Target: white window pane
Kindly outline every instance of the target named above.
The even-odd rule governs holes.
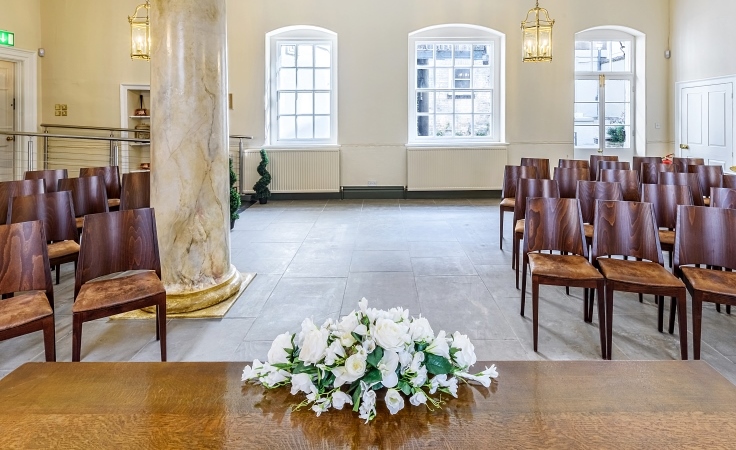
[[[606,102],[631,102],[631,84],[630,80],[615,80],[607,79],[605,85],[605,92]]]
[[[492,97],[491,92],[474,92],[474,113],[489,113],[492,111],[491,107]]]
[[[630,146],[629,140],[630,132],[630,127],[626,126],[613,126],[611,127],[606,127],[606,148],[629,148]]]
[[[296,45],[280,45],[279,62],[279,67],[294,67],[296,60],[295,55],[296,49]]]
[[[465,67],[467,66],[471,66],[472,50],[472,45],[466,44],[458,44],[454,46],[455,66],[461,66]]]
[[[331,67],[330,47],[329,45],[315,45],[315,67]]]
[[[599,80],[579,80],[575,80],[575,102],[597,102],[599,99]]]
[[[580,126],[576,125],[574,128],[574,146],[581,148],[599,148],[599,130],[598,126]]]
[[[330,69],[316,69],[314,72],[315,79],[314,80],[314,89],[319,90],[330,90],[331,86],[330,73]]]
[[[279,139],[293,139],[296,137],[295,124],[295,116],[283,116],[278,119],[279,129]]]
[[[315,93],[315,114],[330,114],[331,104],[330,93]]]
[[[455,113],[472,113],[472,105],[473,107],[472,99],[472,94],[468,93],[455,92]]]
[[[295,106],[296,96],[294,93],[287,93],[283,92],[279,93],[278,106],[278,112],[280,115],[289,114],[296,114]]]
[[[330,139],[330,116],[315,116],[314,121],[314,139]]]
[[[417,118],[417,136],[426,137],[430,136],[434,136],[434,115],[418,115]]]
[[[599,103],[575,103],[574,108],[574,121],[576,125],[579,124],[583,125],[586,124],[597,124],[599,120]]]
[[[452,92],[441,91],[436,93],[436,109],[438,113],[453,113],[453,97]]]
[[[488,89],[492,87],[492,73],[490,68],[474,68],[473,71],[473,89]]]
[[[454,68],[454,89],[469,89],[471,86],[471,69],[467,68]]]
[[[421,113],[425,113],[434,112],[434,92],[417,92],[417,107],[416,112]]]
[[[471,136],[472,126],[472,115],[466,115],[455,115],[455,136],[466,137]]]
[[[298,46],[297,55],[297,67],[313,67],[313,45],[308,45],[303,44]]]
[[[441,136],[448,137],[452,137],[453,115],[437,115],[435,123],[436,125],[435,131],[435,135],[441,137]]]
[[[607,72],[611,70],[610,47],[610,41],[594,41],[591,43],[592,47],[592,71],[603,72]]]
[[[492,45],[473,45],[473,66],[489,66],[490,64],[492,49]]]
[[[607,102],[605,107],[606,115],[606,125],[630,125],[630,117],[629,113],[630,109],[630,103],[609,103]]]
[[[313,116],[297,116],[296,122],[297,124],[297,139],[313,139]]]
[[[417,88],[434,88],[434,70],[431,68],[417,68]]]
[[[434,45],[430,44],[417,44],[416,49],[416,61],[417,66],[434,66]]]
[[[492,117],[489,115],[474,115],[474,135],[480,137],[490,137],[491,135],[490,118]]]
[[[453,46],[449,44],[443,45],[437,45],[436,48],[435,60],[437,66],[451,67],[453,65],[452,54],[452,48]]]
[[[296,89],[296,69],[287,69],[283,68],[279,70],[279,90],[292,90]]]
[[[314,74],[312,69],[297,69],[297,90],[310,90],[314,89],[314,85],[313,78]]]
[[[591,42],[587,41],[577,41],[575,44],[575,71],[591,71],[593,62],[592,53],[592,46]]]
[[[610,70],[613,72],[625,72],[630,71],[632,42],[628,41],[613,41],[611,44],[611,66]]]
[[[301,92],[297,94],[296,110],[297,114],[313,114],[313,93],[301,93]]]
[[[435,87],[441,89],[445,89],[452,88],[454,70],[450,68],[436,68],[435,71]]]

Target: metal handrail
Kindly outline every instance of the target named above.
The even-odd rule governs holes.
[[[0,135],[22,136],[35,137],[58,138],[78,139],[89,140],[118,141],[150,143],[150,139],[135,138],[119,137],[115,136],[111,137],[100,136],[78,135],[57,134],[24,132],[16,131],[0,131]]]
[[[44,128],[55,128],[70,129],[91,130],[108,131],[112,131],[131,132],[142,131],[139,129],[124,128],[102,127],[88,126],[76,125],[54,124],[41,124],[40,126]]]

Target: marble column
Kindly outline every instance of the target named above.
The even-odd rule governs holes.
[[[152,0],[151,5],[151,173],[151,203],[156,215],[163,280],[167,290],[167,310],[173,313],[191,312],[219,303],[237,293],[242,283],[240,273],[230,264],[229,243],[229,198],[228,145],[226,0]]]

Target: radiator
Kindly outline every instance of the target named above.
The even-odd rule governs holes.
[[[269,188],[272,193],[307,193],[340,192],[340,154],[338,149],[280,150],[267,151],[269,162],[267,169],[271,176],[271,182]],[[256,171],[261,159],[259,150],[249,150],[245,152],[243,170],[244,174],[243,193],[253,193],[252,187],[260,177]]]
[[[502,188],[504,167],[507,163],[507,148],[411,148],[407,149],[408,191],[465,190],[498,190]]]

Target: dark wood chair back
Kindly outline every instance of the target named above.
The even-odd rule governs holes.
[[[662,163],[662,157],[644,157],[634,156],[633,158],[632,169],[640,173],[640,179],[643,177],[641,176],[642,170],[642,165],[646,163],[653,164],[658,164]],[[656,184],[656,180],[655,182],[651,184]]]
[[[161,278],[161,268],[154,210],[150,208],[87,215],[85,219],[75,281],[74,299],[76,298],[82,285],[88,281],[104,275],[131,270],[153,270]]]
[[[586,160],[564,159],[559,159],[558,163],[558,167],[561,168],[587,169],[589,169],[589,162]]]
[[[723,175],[722,183],[722,187],[732,189],[736,189],[736,175],[726,174]]]
[[[518,166],[506,165],[504,172],[504,180],[502,198],[515,198],[516,194],[516,187],[519,179],[525,178],[532,179],[538,178],[537,173],[537,168],[533,166]]]
[[[642,202],[650,203],[654,206],[655,220],[659,228],[675,229],[676,225],[677,211],[677,207],[681,205],[693,205],[693,201],[691,192],[688,186],[648,184],[642,185]]]
[[[10,204],[10,222],[15,223],[39,220],[43,222],[45,236],[50,241],[60,241],[69,240],[78,241],[78,234],[75,219],[73,203],[70,191],[61,191],[13,198]]]
[[[543,179],[550,179],[550,166],[549,159],[543,158],[521,158],[521,166],[533,166],[537,168],[537,174],[538,178]]]
[[[654,164],[650,163],[643,163],[642,166],[641,178],[642,184],[658,184],[659,176],[659,172],[676,172],[676,167],[672,164],[668,164],[658,163]]]
[[[640,186],[638,174],[636,171],[630,170],[608,169],[599,171],[599,178],[601,182],[617,182],[621,184],[623,193],[624,201],[640,201]]]
[[[27,180],[38,179],[43,179],[45,184],[45,192],[56,192],[58,187],[58,179],[68,178],[68,173],[67,169],[49,169],[51,170],[27,171],[26,170],[24,178]]]
[[[547,250],[560,251],[588,257],[588,250],[585,241],[582,218],[578,200],[566,198],[529,198],[527,202],[524,241],[524,253]]]
[[[673,157],[673,163],[676,167],[676,170],[681,173],[688,173],[688,165],[704,165],[705,163],[703,158]]]
[[[8,223],[9,202],[12,197],[16,197],[35,194],[44,193],[44,181],[41,179],[34,179],[28,180],[0,182],[0,216],[2,219],[2,223]]]
[[[659,184],[672,185],[681,185],[690,187],[693,199],[693,204],[696,206],[704,206],[703,196],[700,189],[700,184],[697,174],[685,173],[659,172]]]
[[[53,305],[53,287],[47,250],[46,237],[44,233],[44,224],[40,221],[32,221],[0,226],[0,243],[2,243],[2,252],[0,252],[0,294],[7,294],[28,291],[44,291],[51,305]]]
[[[736,209],[712,208],[689,206],[678,206],[677,231],[675,241],[674,271],[678,274],[680,266],[699,264],[736,270],[736,242],[733,238],[733,230],[736,230]]]
[[[588,168],[558,168],[560,167],[554,169],[554,180],[557,181],[561,198],[576,198],[577,184],[578,181],[589,181],[589,172]]]
[[[648,260],[663,265],[663,257],[659,239],[659,234],[652,203],[604,201],[598,200],[596,206],[592,256],[593,260],[603,256],[624,256]]]
[[[121,184],[118,166],[108,166],[104,167],[80,168],[80,178],[85,177],[98,176],[103,179],[107,197],[109,199],[119,199],[121,194]]]
[[[601,181],[600,174],[602,170],[631,170],[631,166],[629,162],[621,161],[599,161],[597,171],[597,181]]]
[[[620,183],[601,182],[589,181],[580,181],[577,188],[576,197],[580,203],[581,212],[584,223],[593,224],[595,217],[595,204],[596,200],[608,200],[623,201],[623,192]]]
[[[122,190],[120,208],[121,210],[128,209],[150,208],[150,171],[144,172],[134,172],[123,174],[122,181]]]
[[[701,192],[704,196],[709,197],[711,188],[714,187],[718,188],[722,187],[723,175],[723,167],[719,165],[688,165],[688,173],[692,173],[697,174],[700,185]]]
[[[88,176],[90,177],[70,178],[59,180],[58,191],[71,191],[74,206],[74,210],[77,217],[82,217],[89,214],[94,214],[108,212],[108,205],[105,186],[102,178],[97,176]]]
[[[590,162],[589,167],[591,172],[590,177],[590,181],[597,181],[598,163],[600,161],[619,161],[618,156],[593,155],[590,155]]]
[[[556,181],[547,179],[519,179],[518,181],[515,202],[513,223],[515,224],[519,220],[524,219],[524,215],[526,211],[526,204],[527,198],[539,197],[552,198],[559,198],[559,189]]]
[[[715,208],[736,209],[736,189],[720,188],[712,187],[710,190],[710,197],[711,201],[710,206]]]

